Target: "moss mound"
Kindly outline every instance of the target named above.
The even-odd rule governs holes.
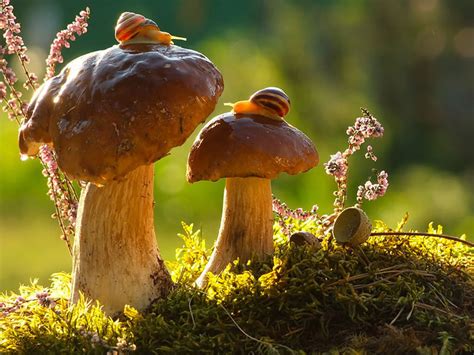
[[[144,313],[127,306],[119,319],[105,317],[99,305],[84,300],[71,307],[68,302],[70,276],[65,274],[54,274],[50,288],[44,288],[34,283],[20,288],[19,294],[1,295],[0,303],[0,352],[43,353],[106,353],[203,353],[207,352],[230,353],[400,353],[443,354],[474,351],[474,248],[445,239],[418,237],[373,237],[358,249],[349,249],[338,246],[326,238],[321,247],[289,245],[277,225],[275,229],[276,252],[273,259],[266,262],[229,265],[221,275],[211,277],[207,290],[196,290],[192,284],[203,268],[210,254],[197,232],[192,232],[192,226],[184,226],[184,248],[177,250],[177,261],[169,264],[177,285],[167,299],[157,301]],[[311,221],[300,225],[295,221],[297,228],[318,234],[317,226]],[[389,231],[385,225],[378,223],[375,231]]]

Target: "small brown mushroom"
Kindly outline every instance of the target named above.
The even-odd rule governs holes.
[[[319,249],[321,248],[321,244],[317,237],[310,232],[300,231],[292,234],[289,238],[289,242],[294,244],[298,246],[310,245],[314,247],[315,249]]]
[[[268,105],[259,109],[259,104],[274,97],[287,98],[286,94],[280,89],[268,88],[255,93],[252,98],[259,97],[258,104],[254,101],[234,103],[234,111],[216,117],[203,128],[193,145],[188,159],[187,178],[190,183],[202,180],[215,181],[222,178],[226,178],[222,217],[217,242],[211,258],[202,274],[197,281],[198,286],[204,286],[207,280],[206,276],[207,272],[218,273],[229,263],[238,258],[242,263],[252,258],[260,259],[273,253],[273,221],[271,180],[283,172],[293,175],[306,171],[318,164],[319,159],[317,151],[309,138],[296,128],[290,125],[280,116],[282,112],[286,113],[289,108],[282,111],[283,104],[266,102]]]
[[[88,298],[99,300],[110,315],[122,310],[125,303],[142,309],[155,299],[166,295],[171,285],[171,280],[158,251],[153,222],[153,163],[167,155],[172,148],[182,145],[198,124],[202,123],[213,110],[223,89],[222,76],[213,64],[200,53],[173,45],[168,33],[163,43],[156,40],[163,34],[153,22],[140,15],[126,13],[121,16],[115,33],[121,45],[81,56],[70,63],[56,76],[44,83],[35,94],[29,106],[28,119],[21,127],[19,141],[21,154],[36,155],[40,145],[45,143],[54,146],[59,166],[69,177],[89,182],[81,194],[77,217],[73,256],[72,302],[77,302],[80,291]]]

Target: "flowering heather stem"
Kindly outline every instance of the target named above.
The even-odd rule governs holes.
[[[30,60],[26,53],[27,49],[21,36],[21,25],[17,23],[13,8],[10,4],[10,0],[0,0],[0,28],[6,43],[6,47],[0,46],[0,70],[5,80],[0,82],[0,100],[6,103],[3,107],[10,119],[15,119],[19,125],[27,118],[27,104],[21,100],[22,93],[14,88],[18,78],[12,69],[8,67],[8,63],[3,54],[15,55],[18,57],[27,79],[23,86],[26,90],[31,89],[35,90],[38,86],[38,80],[36,75],[28,70],[27,65]],[[41,145],[38,157],[43,167],[43,175],[47,178],[48,194],[55,206],[55,214],[62,232],[61,239],[65,240],[70,254],[72,250],[71,239],[74,235],[78,201],[76,192],[71,182],[63,172],[59,169],[54,151],[48,145]],[[45,80],[54,76],[56,64],[64,61],[60,50],[64,47],[69,48],[69,42],[75,40],[75,35],[81,35],[87,32],[87,23],[90,13],[89,8],[85,8],[66,29],[58,32],[51,46],[49,55],[46,61],[47,66]],[[6,99],[8,91],[11,99]]]
[[[10,97],[14,97],[8,101],[9,106],[17,118],[19,116],[26,117],[25,106],[26,108],[25,104],[21,99],[21,94],[14,88],[12,84],[7,81],[6,82],[8,87],[10,91]],[[13,107],[13,101],[17,107]]]
[[[26,88],[30,87],[34,90],[37,86],[37,77],[28,71],[26,65],[30,60],[26,53],[27,49],[21,36],[21,25],[16,22],[16,17],[13,12],[13,6],[9,5],[9,0],[1,0],[0,23],[0,29],[3,29],[3,36],[6,43],[6,47],[1,49],[0,54],[16,54],[27,77],[27,81],[24,86]],[[7,76],[5,76],[6,60],[3,58],[2,71],[8,84],[12,86],[16,81],[16,76],[14,80],[8,80]],[[16,94],[16,90],[12,90],[11,93]]]
[[[18,56],[24,72],[27,78],[27,82],[24,84],[24,88],[28,90],[28,86],[29,87],[34,90],[36,90],[39,86],[37,79],[37,77],[34,73],[30,73],[26,66],[24,61],[22,61],[20,56]]]
[[[377,176],[377,183],[372,183],[369,179],[365,184],[358,187],[357,196],[357,202],[356,207],[361,208],[362,203],[364,198],[368,200],[374,200],[378,198],[383,196],[387,190],[389,184],[388,181],[388,175],[385,171],[381,171]]]
[[[46,145],[41,145],[39,153],[39,157],[44,167],[43,174],[47,179],[47,184],[49,188],[48,194],[53,201],[55,206],[56,214],[62,233],[61,237],[66,243],[69,251],[72,256],[71,242],[69,241],[73,238],[76,220],[78,203],[76,198],[71,192],[68,185],[69,181],[60,171],[53,151]]]
[[[7,106],[7,108],[11,111],[9,112],[13,112],[14,118],[19,125],[21,124],[21,122],[18,117],[18,116],[15,111],[14,109],[6,99],[3,99],[3,100]]]
[[[366,139],[371,138],[375,138],[383,136],[384,129],[375,117],[365,108],[361,108],[363,116],[357,118],[355,124],[347,129],[348,141],[348,148],[343,152],[338,152],[331,156],[330,160],[324,164],[327,175],[333,175],[337,184],[337,189],[334,194],[336,197],[334,203],[334,211],[336,214],[343,211],[347,197],[347,185],[349,164],[348,163],[348,158],[361,148]],[[362,191],[360,186],[357,196],[357,206],[360,206],[364,197],[368,199],[373,200],[384,194],[388,185],[387,174],[383,171],[385,180],[376,184],[371,184],[370,181],[365,184]],[[373,152],[372,147],[368,145],[365,157],[374,161],[378,160]]]
[[[293,225],[286,222],[291,218],[302,221],[305,221],[311,219],[318,219],[319,217],[317,213],[319,207],[317,205],[313,205],[311,211],[304,211],[301,207],[294,210],[290,209],[285,203],[283,203],[277,198],[274,195],[272,199],[273,210],[277,215],[279,224],[282,229],[283,233],[289,237],[290,236]]]
[[[293,218],[298,220],[305,221],[317,217],[317,211],[319,207],[317,205],[313,205],[311,211],[304,211],[301,207],[294,210],[290,209],[285,203],[283,203],[277,198],[274,195],[272,200],[273,206],[273,211],[279,215],[285,218]]]
[[[57,63],[63,63],[63,58],[61,52],[63,47],[69,48],[70,44],[69,41],[75,41],[75,33],[79,36],[87,32],[88,23],[87,22],[90,16],[90,10],[87,6],[86,9],[80,12],[79,16],[76,16],[74,21],[67,26],[67,28],[57,33],[56,37],[51,45],[49,54],[46,60],[46,71],[45,80],[46,80],[54,76],[55,72],[55,67]]]

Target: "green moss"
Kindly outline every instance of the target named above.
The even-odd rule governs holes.
[[[177,261],[168,264],[177,285],[166,300],[159,300],[143,313],[126,306],[122,318],[113,320],[103,315],[99,305],[82,300],[77,305],[69,306],[67,302],[70,277],[64,274],[53,274],[49,301],[41,306],[35,294],[45,290],[35,283],[20,288],[19,294],[2,295],[0,299],[4,313],[0,318],[0,352],[48,353],[75,352],[100,353],[116,350],[144,353],[248,352],[302,353],[306,352],[355,353],[431,353],[435,351],[445,354],[457,351],[474,351],[474,312],[473,249],[459,243],[437,238],[409,237],[373,237],[359,249],[347,249],[334,244],[325,237],[322,248],[290,246],[275,225],[275,256],[265,262],[229,265],[220,276],[212,276],[206,291],[193,288],[193,282],[205,265],[209,254],[198,232],[193,232],[192,227],[184,225],[184,247],[177,250]],[[309,221],[296,227],[316,233],[318,228]],[[376,231],[390,230],[380,222],[375,225]],[[17,310],[14,304],[19,295],[27,301],[17,301]]]

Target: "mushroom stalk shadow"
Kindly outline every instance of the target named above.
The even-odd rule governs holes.
[[[244,264],[247,260],[254,259],[260,260],[273,253],[273,219],[272,202],[271,179],[249,177],[247,178],[227,178],[225,190],[221,223],[218,237],[215,248],[205,269],[196,282],[199,287],[204,287],[207,282],[207,272],[218,274],[230,263],[239,258]]]
[[[123,305],[128,304],[139,309],[144,309],[155,299],[166,296],[172,285],[171,279],[158,250],[154,229],[153,206],[153,164],[137,168],[129,173],[123,180],[111,182],[101,187],[88,183],[81,195],[79,204],[75,240],[73,251],[73,275],[71,296],[73,304],[78,301],[81,293],[88,298],[100,301],[104,306],[105,312],[111,315],[123,311]]]

